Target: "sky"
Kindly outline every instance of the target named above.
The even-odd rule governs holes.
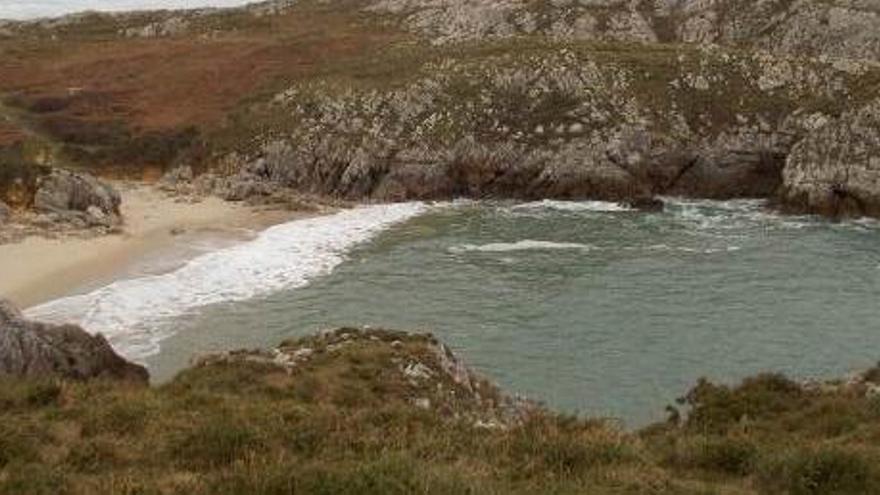
[[[225,7],[241,5],[252,2],[254,0],[0,0],[0,19],[25,19],[43,17],[56,16],[86,10],[94,10],[107,11],[183,8],[195,8],[208,6]]]

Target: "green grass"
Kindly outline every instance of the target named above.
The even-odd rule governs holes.
[[[624,432],[603,421],[560,415],[540,408],[502,428],[479,426],[476,419],[498,414],[502,393],[483,381],[480,401],[446,377],[415,384],[400,373],[400,363],[419,361],[434,369],[438,365],[428,337],[379,332],[365,335],[334,351],[326,338],[312,337],[285,343],[284,348],[313,347],[314,357],[290,371],[271,365],[238,360],[210,363],[184,371],[170,383],[157,387],[142,387],[110,382],[0,381],[0,493],[30,493],[411,494],[529,494],[533,493],[648,494],[877,494],[880,471],[880,406],[852,389],[821,393],[808,391],[777,375],[758,376],[732,388],[702,382],[686,397],[684,419],[658,424],[637,432]],[[413,405],[414,397],[430,397],[433,406],[426,410]],[[403,346],[391,347],[392,340],[402,340]]]
[[[535,148],[559,146],[559,138],[532,135],[536,126],[572,124],[569,114],[585,103],[616,118],[599,120],[583,114],[585,136],[625,120],[620,103],[609,103],[612,97],[633,102],[656,134],[677,133],[685,123],[691,134],[671,137],[683,140],[709,140],[739,127],[741,117],[778,127],[796,110],[837,115],[876,96],[880,70],[872,69],[863,75],[835,74],[828,64],[780,55],[778,59],[819,75],[819,79],[839,78],[840,87],[828,94],[810,85],[767,91],[756,88],[759,68],[747,46],[735,43],[712,51],[676,43],[669,24],[681,21],[678,8],[662,15],[653,12],[649,2],[641,2],[637,9],[662,30],[663,43],[599,42],[554,39],[542,34],[513,36],[502,40],[474,40],[435,47],[428,40],[403,30],[398,16],[364,12],[362,0],[328,3],[309,0],[296,3],[285,15],[257,17],[235,9],[199,16],[154,11],[126,16],[93,15],[59,28],[26,27],[22,36],[0,42],[0,55],[26,67],[44,60],[69,59],[66,53],[90,53],[93,47],[142,50],[147,42],[127,39],[119,32],[178,15],[188,18],[190,28],[183,34],[149,43],[173,51],[177,46],[260,40],[266,45],[253,56],[265,55],[286,70],[266,69],[273,73],[247,89],[227,89],[209,84],[216,77],[200,73],[169,84],[191,85],[190,94],[222,93],[221,104],[210,120],[143,129],[137,120],[154,109],[127,106],[138,99],[119,98],[104,115],[101,97],[92,103],[80,102],[86,114],[66,108],[64,87],[24,88],[14,80],[0,82],[21,99],[16,109],[21,125],[45,140],[56,152],[54,158],[106,174],[140,178],[186,162],[199,171],[222,167],[224,157],[234,152],[248,157],[258,154],[266,141],[288,138],[303,129],[303,116],[271,103],[276,94],[293,86],[303,90],[304,98],[342,98],[351,91],[361,95],[374,91],[387,94],[443,73],[442,63],[450,61],[464,73],[450,77],[430,112],[445,116],[428,135],[402,136],[441,153],[463,136],[474,136],[482,142],[511,142],[510,135],[493,133],[490,128],[497,116],[508,129],[526,136],[516,142]],[[585,83],[584,87],[597,86],[593,101],[558,91],[536,97],[515,88],[493,88],[492,76],[509,67],[537,71],[536,63],[556,61],[561,50],[572,52],[580,65],[596,63],[604,80]],[[103,81],[120,87],[102,96],[106,100],[147,88],[138,98],[146,98],[163,88],[167,77],[128,85],[130,74],[116,73],[110,63]],[[525,5],[542,26],[560,13],[552,1],[534,0]],[[681,84],[685,75],[707,74],[712,82],[709,90],[696,90]],[[622,6],[575,8],[590,10],[602,25]],[[747,15],[746,2],[726,2],[719,9],[732,15]],[[392,115],[386,124],[411,129],[421,116],[409,116],[412,122],[395,123]],[[783,1],[770,5],[772,13],[786,12],[789,2]],[[359,145],[356,136],[336,147],[352,150]],[[279,54],[303,54],[302,58],[288,61]],[[101,61],[84,58],[87,68]],[[617,76],[626,83],[615,86]]]

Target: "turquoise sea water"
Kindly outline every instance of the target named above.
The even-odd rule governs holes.
[[[162,342],[160,353],[145,359],[159,381],[185,366],[194,353],[232,348],[270,346],[285,338],[340,325],[369,325],[434,332],[476,368],[508,390],[538,399],[559,410],[621,419],[630,427],[663,418],[663,409],[702,376],[728,383],[760,371],[781,371],[798,378],[837,376],[875,363],[880,357],[880,225],[870,220],[835,223],[808,217],[784,217],[765,210],[759,201],[670,201],[664,213],[631,212],[606,202],[545,202],[524,204],[474,203],[434,206],[356,246],[332,272],[313,278],[309,284],[237,302],[214,304],[172,320],[173,335]]]

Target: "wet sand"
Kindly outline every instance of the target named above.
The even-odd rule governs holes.
[[[117,185],[123,197],[122,211],[124,222],[122,233],[88,239],[74,238],[51,239],[32,237],[19,243],[0,245],[0,298],[7,298],[24,308],[93,288],[128,274],[148,274],[173,269],[206,250],[250,239],[258,232],[272,225],[307,216],[311,213],[259,209],[210,197],[197,203],[180,202],[149,186],[128,184]]]

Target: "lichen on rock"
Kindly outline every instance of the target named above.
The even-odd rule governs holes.
[[[787,159],[784,171],[785,186],[782,192],[783,200],[792,208],[816,212],[834,216],[880,215],[880,100],[876,100],[865,106],[846,113],[835,121],[819,128],[795,145]]]

